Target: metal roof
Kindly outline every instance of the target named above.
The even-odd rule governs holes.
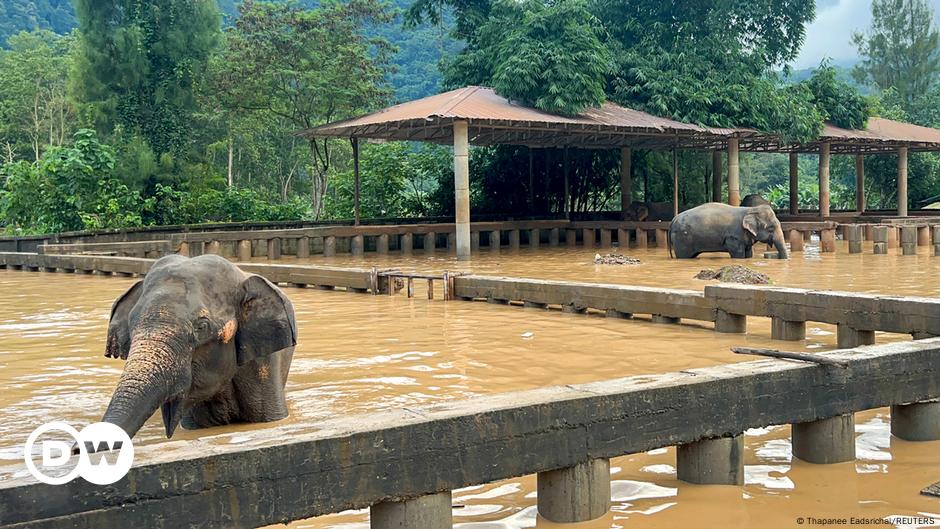
[[[452,143],[453,121],[468,120],[470,143],[476,145],[512,144],[536,147],[552,147],[613,148],[618,147],[723,149],[731,137],[740,138],[740,150],[771,152],[817,152],[821,143],[829,142],[832,153],[874,153],[893,152],[899,147],[907,147],[913,151],[940,151],[940,130],[929,128],[877,117],[870,118],[865,130],[842,129],[826,122],[819,140],[802,144],[784,144],[779,136],[745,128],[709,128],[656,116],[608,102],[597,108],[590,108],[576,116],[556,115],[508,100],[487,87],[470,86],[393,106],[370,114],[301,131],[301,135],[308,137],[353,137],[392,140],[422,141],[446,144]]]

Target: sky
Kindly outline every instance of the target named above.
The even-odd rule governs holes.
[[[858,59],[857,50],[851,43],[852,32],[868,30],[871,20],[871,0],[817,0],[816,19],[807,26],[807,35],[799,56],[792,64],[794,68],[799,69],[817,66],[823,58],[830,57],[836,64],[852,64]],[[935,18],[940,24],[940,0],[928,0],[935,13]]]

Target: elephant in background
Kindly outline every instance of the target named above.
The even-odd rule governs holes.
[[[672,202],[651,202],[645,203],[634,200],[623,214],[623,220],[632,221],[660,221],[671,220],[673,216],[673,209]]]
[[[777,250],[779,259],[788,259],[788,254],[782,228],[772,208],[766,205],[761,205],[754,207],[737,207],[719,203],[707,203],[680,213],[670,225],[667,244],[677,258],[696,258],[700,253],[713,252],[727,252],[734,258],[752,258],[752,247],[757,241],[766,242]]]
[[[759,194],[749,194],[743,198],[740,205],[743,207],[753,207],[757,206],[762,205],[772,206],[773,205]]]
[[[170,255],[157,260],[145,277],[116,300],[112,307],[105,356],[126,359],[124,370],[101,421],[120,425],[132,438],[155,411],[160,408],[167,438],[171,437],[180,423],[188,429],[242,422],[263,422],[279,420],[288,415],[284,389],[298,332],[292,304],[279,288],[260,276],[244,273],[229,261],[216,255],[203,255],[192,259],[177,255]]]
[[[633,201],[626,210],[622,212],[622,220],[627,221],[642,221],[646,220],[649,214],[649,211],[645,203],[637,201]]]

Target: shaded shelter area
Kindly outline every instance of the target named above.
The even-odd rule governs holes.
[[[517,145],[532,148],[560,148],[564,150],[564,214],[570,212],[568,148],[621,150],[620,183],[622,212],[629,208],[632,188],[631,149],[672,150],[672,215],[679,213],[679,195],[677,149],[712,151],[712,201],[722,201],[722,174],[727,174],[728,204],[739,205],[741,200],[739,155],[740,151],[790,153],[790,214],[798,215],[798,153],[815,153],[819,155],[820,203],[819,218],[829,218],[829,167],[831,154],[855,154],[858,189],[857,210],[865,211],[864,184],[864,155],[898,153],[898,216],[907,216],[907,155],[909,151],[940,151],[940,131],[881,118],[870,118],[866,130],[846,130],[826,123],[819,138],[813,142],[793,144],[783,142],[779,136],[745,128],[721,128],[705,127],[656,116],[609,102],[575,116],[556,115],[510,101],[486,87],[470,86],[396,105],[370,114],[301,131],[302,136],[322,138],[349,138],[353,147],[355,181],[355,218],[359,222],[359,139],[426,142],[454,145],[456,251],[459,259],[468,259],[470,254],[469,145]],[[530,189],[532,173],[530,160]]]

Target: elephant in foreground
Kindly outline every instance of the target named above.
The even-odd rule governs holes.
[[[734,258],[752,258],[752,246],[759,241],[767,243],[777,249],[779,259],[789,258],[781,225],[770,206],[764,205],[753,207],[737,207],[719,203],[707,203],[680,213],[672,222],[668,234],[668,246],[677,258],[694,258],[704,252],[727,252]]]
[[[125,367],[102,420],[120,426],[132,438],[155,411],[160,407],[167,438],[171,437],[180,423],[188,429],[242,422],[263,422],[279,420],[288,415],[284,389],[297,337],[295,316],[291,302],[276,286],[260,276],[245,273],[227,260],[213,254],[192,258],[170,255],[156,261],[144,279],[134,285],[114,302],[110,318],[105,356],[126,359]]]
[[[744,207],[753,207],[761,205],[765,205],[772,206],[770,202],[764,198],[759,194],[750,194],[745,196],[742,200],[740,205]]]

